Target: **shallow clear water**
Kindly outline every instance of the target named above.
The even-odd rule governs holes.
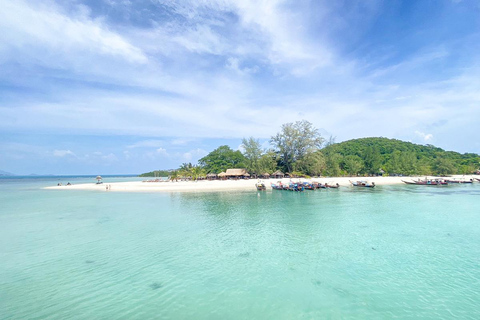
[[[480,319],[480,211],[478,207],[480,184],[442,187],[403,186],[383,186],[372,190],[348,188],[299,193],[285,191],[204,193],[125,193],[82,191],[42,190],[41,186],[56,185],[58,178],[0,180],[0,307],[2,319],[270,319],[381,319],[390,318],[413,319]],[[92,181],[85,178],[71,178],[74,183]],[[110,178],[111,182],[136,178]]]

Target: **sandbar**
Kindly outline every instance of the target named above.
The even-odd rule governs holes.
[[[90,183],[56,186],[47,187],[44,189],[63,190],[91,190],[113,192],[207,192],[230,191],[252,191],[256,190],[255,184],[259,181],[263,182],[266,186],[267,190],[272,190],[271,184],[280,181],[284,184],[288,184],[291,181],[302,181],[315,182],[333,184],[337,183],[342,187],[351,187],[350,181],[363,181],[374,182],[377,186],[403,184],[402,180],[409,181],[420,179],[445,179],[445,177],[421,176],[385,177],[379,176],[377,177],[326,177],[306,179],[305,178],[261,179],[217,180],[181,181],[172,181],[148,182],[144,181],[114,182],[111,183],[106,180],[102,184]],[[476,180],[472,178],[476,176],[466,175],[457,175],[448,177],[448,179],[467,180],[473,179],[476,183],[480,183]]]

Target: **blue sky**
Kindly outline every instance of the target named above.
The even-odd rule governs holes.
[[[194,162],[220,145],[227,144],[236,150],[244,137],[255,136],[267,146],[269,137],[275,134],[283,123],[306,119],[313,123],[326,137],[333,135],[340,141],[363,137],[380,136],[439,146],[448,150],[480,153],[478,126],[480,118],[480,6],[479,0],[369,1],[281,1],[189,0],[181,1],[141,0],[40,0],[36,1],[0,0],[0,169],[18,174],[98,174],[139,173],[157,169],[174,168],[184,162]]]

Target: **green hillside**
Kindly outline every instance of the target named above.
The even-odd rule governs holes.
[[[342,174],[378,174],[382,169],[386,174],[395,175],[411,175],[418,174],[422,175],[437,174],[443,175],[450,174],[470,174],[479,168],[480,162],[480,155],[470,153],[462,154],[451,151],[446,151],[440,148],[430,145],[420,145],[394,139],[380,138],[362,138],[347,141],[325,147],[321,151],[329,163],[329,159],[335,159],[330,161],[336,163]],[[327,171],[332,169],[327,167]]]

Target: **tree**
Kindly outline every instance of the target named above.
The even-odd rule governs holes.
[[[173,170],[175,171],[171,172],[170,179],[173,183],[174,179],[176,181],[178,181],[179,176],[179,172],[177,170]]]
[[[321,152],[317,151],[317,152],[308,154],[301,159],[298,160],[295,165],[295,170],[306,174],[312,176],[317,176],[321,174],[326,168],[326,163],[325,158]]]
[[[281,162],[286,168],[288,172],[291,172],[296,161],[303,158],[307,154],[312,153],[319,150],[324,141],[316,128],[309,121],[304,120],[293,123],[287,123],[282,125],[281,131],[275,136],[271,137],[271,143],[274,147],[280,158]]]
[[[199,164],[204,168],[207,173],[217,173],[217,174],[230,168],[243,168],[247,165],[245,163],[246,159],[240,151],[236,151],[232,150],[229,146],[223,145],[214,150],[204,157],[199,160]]]
[[[365,169],[367,173],[371,174],[375,174],[379,172],[382,161],[381,155],[376,146],[368,146],[365,152],[364,159]]]
[[[442,175],[446,175],[451,174],[455,172],[455,166],[453,162],[449,159],[444,158],[440,157],[439,159],[438,157],[434,165],[434,169],[437,174]]]
[[[331,176],[340,176],[341,172],[340,167],[340,162],[341,164],[343,158],[341,154],[337,153],[330,153],[326,154],[326,167],[325,169],[326,175]]]
[[[348,155],[344,157],[343,161],[345,170],[349,175],[354,176],[361,172],[364,166],[363,161],[359,156],[355,155]]]
[[[330,135],[329,139],[325,142],[325,147],[327,147],[331,145],[335,144],[336,138],[337,137],[335,137],[331,135]]]
[[[414,175],[417,171],[418,173],[417,166],[417,158],[414,152],[405,152],[401,154],[400,159],[401,166],[402,170],[402,174],[409,175]]]
[[[192,180],[196,181],[199,177],[204,176],[205,172],[205,171],[200,165],[196,165],[192,167],[190,171],[192,179]]]
[[[193,166],[191,163],[182,163],[178,171],[178,175],[185,178],[191,177],[191,173]]]
[[[387,169],[387,171],[391,174],[404,174],[402,171],[401,159],[401,155],[402,153],[398,150],[394,150],[392,154],[391,155]]]
[[[248,172],[253,172],[257,175],[262,174],[260,166],[260,159],[263,152],[259,140],[252,137],[248,138],[249,139],[243,138],[242,141],[242,146],[244,150],[243,154],[246,160],[247,168]]]
[[[276,171],[277,167],[276,154],[272,151],[268,151],[260,157],[259,162],[259,174],[269,173],[270,174]]]

